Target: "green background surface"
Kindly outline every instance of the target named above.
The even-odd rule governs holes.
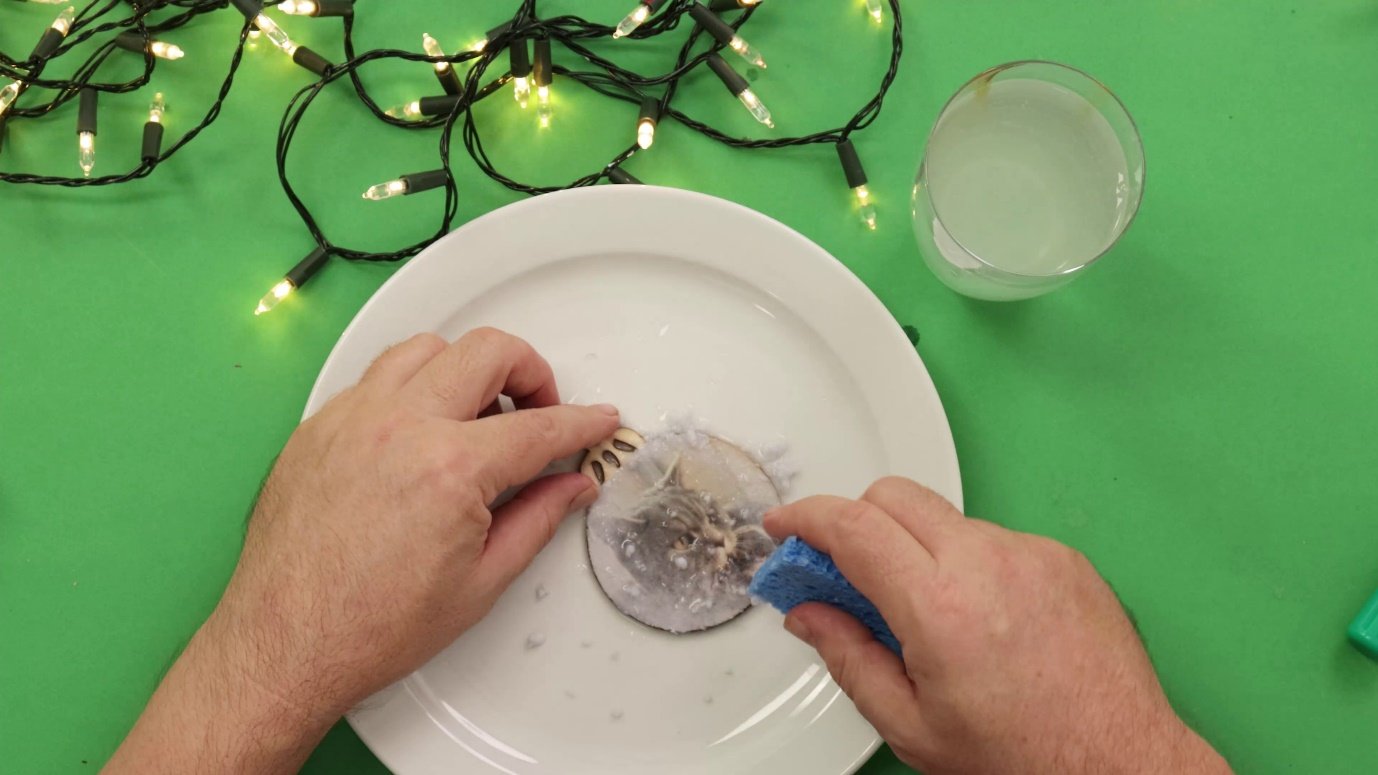
[[[1378,585],[1378,409],[1378,270],[1373,179],[1378,167],[1378,7],[1368,0],[940,1],[906,2],[905,62],[880,121],[856,139],[879,201],[881,230],[869,235],[856,222],[831,148],[733,152],[672,126],[627,168],[647,181],[731,198],[797,228],[851,267],[921,339],[919,348],[945,401],[961,458],[969,512],[1083,548],[1135,612],[1175,706],[1243,772],[1372,772],[1378,717],[1378,668],[1344,643],[1344,626]],[[238,553],[244,516],[271,459],[293,428],[318,369],[344,326],[394,267],[336,263],[272,315],[253,318],[253,302],[312,246],[276,182],[272,149],[285,100],[311,78],[267,46],[249,56],[221,120],[149,180],[99,191],[0,186],[0,768],[10,772],[92,772],[112,751],[184,641],[215,603]],[[1095,73],[1121,96],[1142,128],[1150,171],[1141,217],[1110,257],[1067,290],[1008,306],[964,300],[942,287],[918,262],[906,208],[926,131],[946,98],[980,69],[1020,57],[1058,59]],[[357,196],[368,184],[434,165],[436,134],[393,131],[370,122],[347,90],[332,90],[304,121],[292,169],[333,240],[357,248],[388,249],[428,234],[439,214],[439,195],[371,205]],[[885,69],[887,36],[867,23],[860,0],[767,0],[748,36],[772,63],[755,85],[787,134],[840,125]],[[598,168],[631,137],[630,109],[557,82],[556,128],[541,136],[507,98],[482,108],[493,163],[519,179],[554,184]],[[415,48],[424,29],[452,48],[508,17],[511,3],[359,2],[358,45]],[[158,71],[173,136],[204,111],[239,24],[229,10],[172,37],[190,56]],[[0,169],[72,174],[76,168],[72,111],[10,127]],[[99,172],[133,165],[148,93],[103,101]],[[758,129],[706,74],[697,74],[678,104],[735,132]],[[383,772],[345,724],[337,726],[306,768],[309,772]],[[0,49],[26,52],[53,9],[7,2],[0,6]],[[515,200],[459,158],[460,222]],[[371,76],[384,103],[436,91],[425,66],[381,65]],[[626,0],[545,0],[542,13],[573,12],[610,23],[626,12]],[[328,56],[338,59],[338,21],[291,19],[290,31]],[[629,63],[659,69],[667,48],[628,43]],[[903,771],[887,751],[863,770],[869,775]]]

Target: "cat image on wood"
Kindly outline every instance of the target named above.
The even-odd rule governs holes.
[[[753,573],[776,546],[760,525],[763,512],[779,503],[778,492],[754,460],[736,446],[704,434],[669,434],[649,439],[641,450],[620,460],[588,515],[588,544],[594,570],[604,591],[620,611],[645,624],[674,633],[701,631],[733,619],[752,605],[746,591]]]

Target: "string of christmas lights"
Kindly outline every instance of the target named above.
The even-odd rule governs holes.
[[[776,129],[775,118],[760,95],[723,53],[764,71],[767,60],[743,37],[742,28],[775,2],[756,0],[639,0],[616,27],[569,15],[541,18],[535,0],[517,0],[516,14],[461,50],[447,54],[437,39],[418,29],[419,52],[380,48],[359,53],[354,44],[356,0],[97,0],[82,7],[64,6],[24,60],[0,51],[0,144],[24,119],[41,118],[76,100],[78,178],[0,171],[0,182],[75,187],[118,184],[146,177],[218,119],[246,50],[263,37],[315,78],[288,100],[276,142],[277,171],[283,190],[311,235],[315,247],[260,300],[254,314],[267,312],[311,279],[333,257],[349,260],[396,261],[411,257],[451,230],[458,207],[458,192],[452,172],[452,142],[456,132],[474,165],[493,181],[528,196],[607,182],[618,184],[642,183],[621,167],[633,155],[652,149],[658,125],[670,120],[728,147],[756,150],[833,143],[859,220],[869,229],[877,228],[876,208],[852,136],[875,121],[898,71],[904,41],[899,0],[865,0],[865,12],[879,24],[890,7],[890,63],[875,92],[843,126],[807,135],[753,139],[732,136],[693,117],[674,102],[683,78],[701,68],[711,71],[768,133]],[[318,95],[344,79],[377,120],[405,130],[438,130],[439,164],[433,169],[403,174],[370,187],[362,197],[374,202],[444,189],[442,218],[435,233],[409,246],[385,253],[356,250],[330,242],[287,174],[287,160],[301,122]],[[561,185],[531,185],[502,174],[487,156],[474,110],[479,102],[510,89],[517,110],[534,109],[537,126],[549,129],[555,121],[552,94],[558,81],[631,104],[627,148],[593,171]],[[168,104],[161,90],[150,99],[138,167],[119,174],[94,177],[100,96],[126,95],[150,86],[158,67],[179,65],[186,53],[169,37],[207,13],[238,12],[244,21],[220,88],[203,116],[164,149]],[[373,99],[359,74],[367,65],[386,60],[410,61],[433,70],[439,94],[419,96],[401,105],[384,109]],[[650,76],[623,68],[612,59],[619,48],[673,33],[682,27],[689,28],[669,70]],[[301,24],[339,19],[343,60],[337,64],[295,40],[267,11],[274,9]],[[110,56],[142,56],[143,73],[125,82],[99,82],[95,74]],[[81,51],[86,57],[67,79],[46,79],[42,72],[52,60]],[[555,46],[582,65],[576,69],[554,63]],[[65,5],[66,0],[20,0],[50,6]]]

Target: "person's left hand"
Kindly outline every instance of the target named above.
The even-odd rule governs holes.
[[[220,603],[157,693],[112,765],[148,766],[138,748],[172,728],[205,738],[210,755],[243,770],[290,769],[343,712],[363,698],[414,670],[482,617],[551,537],[566,514],[593,501],[595,483],[576,472],[537,479],[499,509],[488,508],[504,490],[531,480],[552,462],[605,439],[619,426],[616,408],[561,406],[550,365],[524,341],[492,329],[479,329],[450,344],[433,335],[416,336],[382,354],[357,385],[332,399],[292,435],[266,483],[251,519],[241,560]],[[235,737],[236,723],[262,737],[247,755]],[[512,398],[518,411],[498,412],[499,393]]]

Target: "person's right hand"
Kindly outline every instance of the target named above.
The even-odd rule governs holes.
[[[776,538],[794,534],[832,557],[842,574],[875,604],[904,648],[901,660],[851,616],[817,602],[799,606],[787,615],[786,628],[819,651],[834,678],[903,761],[929,775],[949,773],[1229,773],[1227,763],[1173,712],[1137,634],[1114,593],[1083,555],[1050,539],[1014,532],[984,521],[967,518],[943,497],[909,480],[894,478],[877,481],[859,501],[823,496],[806,499],[767,514],[764,527]]]

